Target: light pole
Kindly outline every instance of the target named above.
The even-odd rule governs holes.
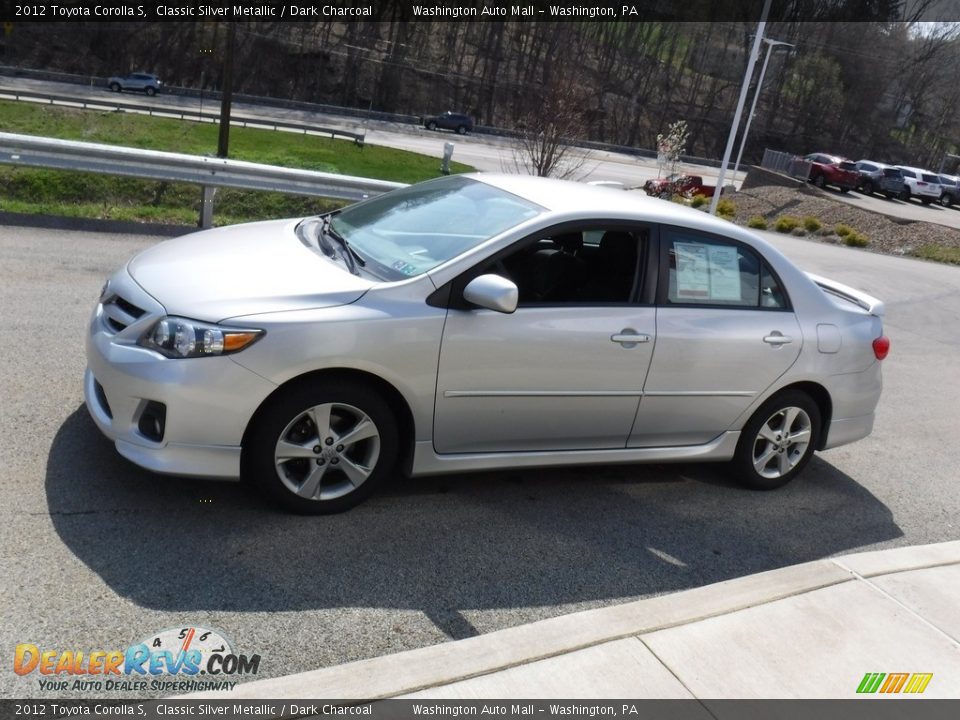
[[[715,215],[722,190],[724,180],[743,109],[759,50],[771,4],[771,0],[765,0],[763,8],[748,63],[737,106],[727,143],[715,191],[709,209],[710,215]]]
[[[755,111],[758,99],[761,92],[765,74],[769,61],[774,46],[781,46],[794,47],[794,45],[789,43],[763,38],[763,42],[768,44],[766,55],[755,91],[751,107],[741,139],[740,147],[732,176],[735,178],[738,171],[750,127]]]

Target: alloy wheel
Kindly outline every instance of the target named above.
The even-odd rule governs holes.
[[[325,501],[342,497],[354,491],[364,483],[375,469],[380,453],[381,442],[379,430],[371,418],[360,409],[346,403],[324,403],[307,409],[291,420],[280,434],[274,453],[276,472],[281,481],[291,492],[305,499]]]
[[[780,478],[788,473],[802,461],[807,454],[812,435],[812,422],[806,411],[799,407],[789,406],[779,410],[769,417],[761,426],[753,444],[752,460],[754,468],[758,475],[770,479]]]

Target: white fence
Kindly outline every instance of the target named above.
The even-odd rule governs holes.
[[[804,180],[808,179],[811,166],[811,163],[793,154],[766,149],[763,158],[761,165],[762,168],[788,175],[792,177]]]

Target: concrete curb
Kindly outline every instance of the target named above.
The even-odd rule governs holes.
[[[483,675],[627,637],[675,627],[863,578],[960,563],[960,541],[939,544],[861,553],[773,570],[659,597],[557,617],[472,638],[296,674],[237,685],[232,691],[196,693],[184,697],[214,699],[296,698],[301,699],[375,699],[388,698]]]

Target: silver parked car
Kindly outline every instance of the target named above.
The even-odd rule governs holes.
[[[155,75],[147,73],[136,72],[125,76],[114,76],[109,78],[107,82],[109,89],[115,92],[128,91],[132,91],[143,92],[149,96],[155,95],[160,91],[162,84],[159,78]]]
[[[295,512],[319,513],[346,510],[396,474],[420,475],[502,468],[653,461],[725,461],[744,484],[768,490],[788,482],[820,451],[869,435],[881,389],[880,362],[890,346],[882,331],[883,303],[861,292],[803,272],[752,232],[697,211],[608,188],[530,177],[477,174],[446,177],[400,189],[321,217],[219,228],[164,242],[137,255],[107,282],[89,324],[85,397],[91,416],[124,457],[159,473],[248,479]]]

